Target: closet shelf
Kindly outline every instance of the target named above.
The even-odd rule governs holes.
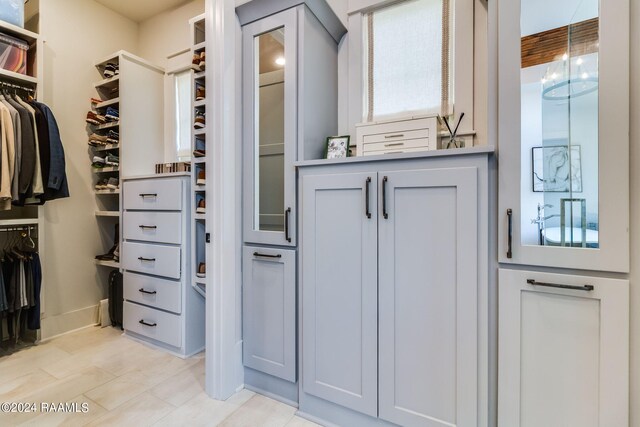
[[[95,193],[97,195],[116,195],[120,194],[120,190],[118,189],[116,190],[96,190]]]
[[[105,79],[94,84],[95,89],[104,88],[110,88],[115,87],[119,84],[120,76],[118,75],[115,76],[110,78]]]
[[[198,137],[206,135],[206,128],[201,128],[203,129],[198,129],[194,130],[194,135]]]
[[[116,150],[120,148],[119,144],[108,144],[103,146],[91,147],[95,150],[94,151],[98,152],[105,151]]]
[[[206,163],[206,157],[200,157],[198,158],[192,158],[192,163],[197,164],[202,164]]]
[[[22,74],[3,69],[0,69],[0,79],[4,81],[8,81],[10,83],[14,83],[22,85],[32,86],[36,86],[38,82],[38,78]]]
[[[114,268],[120,268],[120,266],[119,262],[112,261],[94,260],[96,265],[101,266],[109,267]]]
[[[121,98],[117,97],[109,100],[106,100],[95,105],[95,109],[100,109],[108,107],[119,103],[120,99]]]
[[[194,289],[197,292],[203,297],[206,298],[206,283],[197,282],[192,285]]]
[[[95,126],[95,130],[102,130],[109,129],[117,127],[119,127],[119,121],[115,121],[115,122],[106,123],[102,125]]]
[[[206,71],[203,71],[199,72],[195,72],[193,76],[193,77],[195,80],[204,79],[206,75]]]
[[[200,52],[205,49],[206,45],[206,42],[200,42],[202,43],[198,43],[194,45],[193,46],[193,51],[196,52]]]
[[[120,216],[120,212],[118,211],[96,211],[95,214],[96,217],[118,217]]]
[[[193,105],[195,108],[204,107],[206,104],[206,100],[198,100],[193,103]]]
[[[93,168],[93,172],[97,174],[100,173],[108,173],[117,172],[119,171],[119,167],[105,167],[103,168]]]
[[[0,21],[0,32],[20,39],[24,40],[31,45],[37,41],[39,37],[39,35],[33,32],[24,29],[17,26],[4,21]]]
[[[0,221],[2,225],[2,226],[23,225],[38,225],[39,223],[37,218],[21,218],[19,219],[8,219],[4,220],[4,219]]]
[[[195,213],[194,215],[194,219],[197,220],[203,221],[206,220],[206,216],[205,214],[201,214]]]

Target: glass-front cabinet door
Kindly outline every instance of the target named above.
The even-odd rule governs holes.
[[[629,95],[629,0],[569,0],[558,2],[543,0],[499,1],[499,70],[498,86],[499,90],[499,254],[502,263],[625,272],[629,271]]]
[[[293,163],[296,159],[296,132],[297,126],[296,83],[296,9],[291,9],[247,25],[243,29],[243,141],[244,159],[243,164],[244,242],[291,246],[295,246],[295,170]]]

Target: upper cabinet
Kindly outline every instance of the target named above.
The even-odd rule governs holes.
[[[285,1],[248,2],[235,10],[242,26],[243,72],[243,104],[244,198],[243,217],[245,242],[289,246],[296,246],[296,219],[295,160],[322,159],[326,137],[337,134],[338,79],[337,72],[338,43],[346,30],[325,2]]]
[[[629,272],[629,266],[629,0],[572,0],[554,3],[543,0],[522,0],[498,2],[499,66],[499,262],[605,271]]]

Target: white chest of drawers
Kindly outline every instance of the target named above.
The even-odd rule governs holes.
[[[125,334],[136,339],[143,340],[182,357],[188,357],[203,350],[205,343],[205,300],[192,288],[190,267],[189,192],[189,175],[157,176],[129,179],[123,182],[123,242],[121,250],[121,261],[124,272],[124,324]]]

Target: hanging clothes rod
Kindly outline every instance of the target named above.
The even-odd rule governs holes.
[[[0,86],[5,87],[23,90],[29,92],[35,93],[35,89],[32,87],[21,85],[0,80]]]
[[[0,225],[0,233],[3,232],[25,231],[29,231],[33,230],[33,231],[37,230],[37,225],[21,226],[4,226]]]

